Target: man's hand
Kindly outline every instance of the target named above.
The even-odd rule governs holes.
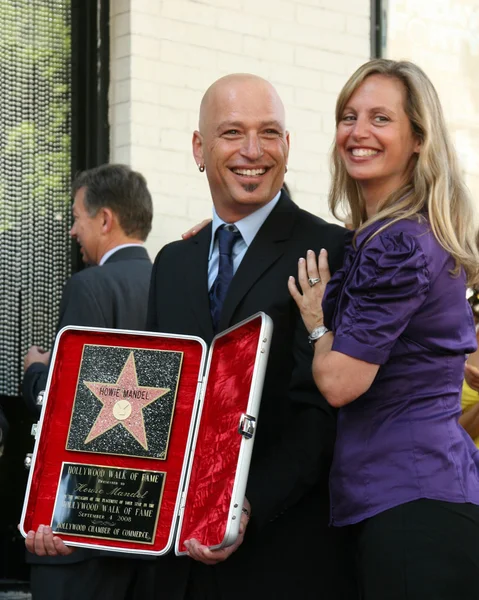
[[[211,550],[206,546],[201,544],[195,539],[185,541],[185,545],[188,551],[188,556],[198,561],[208,565],[214,565],[225,560],[235,552],[243,542],[244,536],[251,512],[251,506],[248,500],[245,497],[243,505],[248,514],[242,511],[238,538],[237,539],[234,544],[225,548],[216,550]]]
[[[24,358],[24,372],[34,363],[42,363],[48,367],[50,361],[51,351],[46,351],[38,346],[34,345],[30,347],[30,348]]]
[[[203,221],[189,229],[188,231],[184,232],[181,236],[183,240],[186,240],[190,238],[195,236],[198,232],[211,222],[212,218],[207,218],[209,219],[204,219]]]
[[[468,385],[475,391],[479,392],[479,369],[467,363],[466,362],[465,369],[465,379]]]
[[[53,535],[51,527],[40,525],[38,528],[37,532],[32,530],[28,532],[25,544],[28,551],[39,556],[67,556],[74,552],[74,548],[71,548],[65,545],[63,541],[58,537]]]

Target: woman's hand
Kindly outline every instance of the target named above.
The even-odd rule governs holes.
[[[204,219],[203,221],[196,225],[191,228],[182,234],[182,239],[185,240],[189,239],[194,236],[202,229],[212,221],[212,220],[213,219],[209,218],[208,219]]]
[[[289,277],[288,284],[288,288],[300,311],[305,326],[309,333],[319,326],[323,325],[323,320],[322,301],[326,285],[331,277],[327,257],[327,251],[322,249],[317,260],[314,251],[308,250],[306,259],[300,258],[298,264],[298,280],[303,293],[301,294],[296,285],[294,277]]]

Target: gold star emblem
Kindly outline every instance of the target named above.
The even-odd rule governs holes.
[[[85,445],[117,425],[122,425],[141,445],[144,449],[148,449],[143,412],[144,408],[170,391],[170,388],[159,388],[140,386],[139,387],[133,350],[129,355],[116,383],[91,382],[83,381],[86,386],[102,404],[101,410],[85,441]]]

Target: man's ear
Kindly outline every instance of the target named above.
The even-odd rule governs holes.
[[[288,149],[288,153],[289,152],[290,146],[290,135],[289,131],[286,131],[285,134],[285,138]]]
[[[287,167],[289,155],[290,145],[290,135],[289,131],[286,131],[285,134],[285,139],[287,147],[286,162],[285,166],[286,168],[285,170],[287,171]]]
[[[111,209],[107,207],[103,207],[100,209],[101,227],[102,233],[106,234],[111,232],[116,217]]]
[[[203,147],[203,137],[199,131],[195,130],[193,134],[192,141],[192,145],[193,155],[198,167],[204,166]]]

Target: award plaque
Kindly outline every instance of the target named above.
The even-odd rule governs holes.
[[[75,536],[88,535],[95,538],[126,541],[134,541],[153,545],[161,499],[166,474],[162,472],[144,471],[63,462],[60,483],[53,513],[52,528],[55,534],[65,533]]]
[[[166,459],[167,450],[181,368],[183,353],[158,350],[137,349],[85,344],[83,351],[66,449],[75,451]]]
[[[215,337],[209,350],[202,339],[192,336],[90,328],[66,327],[56,337],[20,524],[22,535],[42,524],[50,524],[54,533],[68,545],[123,552],[162,555],[174,548],[178,555],[186,554],[185,540],[194,538],[213,549],[233,544],[238,534],[273,324],[265,314],[259,313]]]

